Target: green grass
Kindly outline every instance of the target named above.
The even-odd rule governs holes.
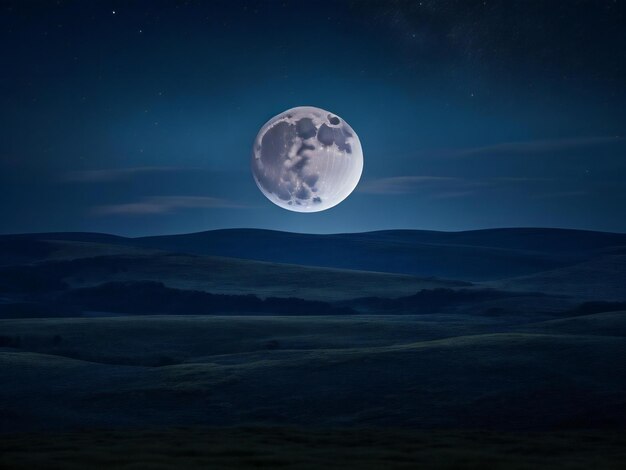
[[[147,316],[0,320],[2,335],[12,338],[19,338],[20,350],[75,358],[104,363],[119,363],[111,358],[127,358],[121,363],[148,364],[153,357],[171,356],[174,362],[200,361],[202,357],[255,352],[265,353],[274,350],[318,350],[384,346],[488,332],[498,320],[482,319],[468,322],[467,318],[443,315],[432,318],[419,316],[327,316],[321,317],[275,316]]]
[[[342,426],[403,426],[429,428],[498,428],[611,427],[623,421],[626,376],[616,372],[626,367],[626,337],[553,331],[535,326],[507,325],[492,321],[458,317],[445,321],[442,316],[422,317],[166,317],[67,318],[0,321],[2,334],[19,339],[19,347],[0,349],[0,374],[5,380],[0,390],[0,419],[4,430],[86,427],[250,424]]]
[[[607,254],[578,264],[519,277],[490,282],[489,284],[499,289],[510,290],[517,290],[549,293],[547,294],[574,296],[581,299],[614,300],[620,301],[626,299],[626,292],[624,286],[624,274],[626,270],[626,255],[616,254],[611,255]]]
[[[305,429],[277,427],[251,427],[247,428],[208,428],[99,431],[58,434],[28,434],[5,436],[0,440],[0,469],[29,469],[140,468],[163,469],[167,468],[204,469],[284,468],[289,469],[428,469],[583,469],[620,469],[626,459],[626,434],[613,432],[515,433],[497,433],[458,431],[425,432],[396,430],[352,429]]]
[[[115,268],[100,267],[95,260],[92,266],[86,265],[76,270],[66,280],[72,285],[78,287],[89,286],[111,281],[154,280],[175,288],[201,290],[213,293],[234,294],[252,294],[260,296],[297,297],[306,299],[330,301],[349,299],[366,295],[393,297],[413,294],[422,289],[459,286],[459,282],[424,278],[407,275],[300,266],[221,257],[175,254],[115,245],[74,242],[51,242],[59,249],[45,258],[50,262],[99,257],[115,261]]]
[[[622,337],[626,336],[626,312],[622,311],[610,312],[577,316],[560,319],[550,320],[533,324],[527,325],[528,330],[541,331],[548,331],[558,333],[609,336],[617,336]]]

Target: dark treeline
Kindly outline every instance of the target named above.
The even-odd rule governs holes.
[[[436,288],[434,289],[424,289],[412,295],[398,298],[365,297],[348,301],[349,305],[356,308],[379,312],[414,314],[442,312],[459,305],[468,305],[493,300],[504,299],[517,297],[543,295],[534,293],[516,293],[491,289],[458,289]]]
[[[310,315],[347,314],[357,313],[347,307],[335,307],[329,303],[295,298],[279,298],[271,297],[262,299],[254,295],[235,295],[213,294],[201,291],[176,289],[165,286],[163,283],[150,281],[135,281],[133,282],[109,282],[93,287],[76,289],[65,292],[58,298],[57,303],[76,309],[119,313],[142,314],[200,314],[233,313],[244,314],[248,313],[265,314]]]

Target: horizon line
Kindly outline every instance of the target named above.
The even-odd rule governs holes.
[[[120,238],[134,239],[175,236],[194,235],[202,234],[211,232],[240,230],[272,232],[299,235],[331,236],[344,235],[351,235],[386,232],[420,232],[443,233],[461,233],[487,231],[518,230],[546,230],[580,232],[599,233],[619,235],[626,235],[626,232],[621,232],[608,230],[588,229],[565,227],[533,226],[504,226],[502,227],[489,227],[473,229],[455,230],[441,230],[410,228],[394,228],[356,231],[352,232],[326,232],[322,233],[310,232],[302,232],[264,228],[248,227],[236,227],[220,228],[187,232],[180,232],[130,236],[115,233],[91,231],[50,231],[16,232],[0,233],[0,237],[39,235],[57,235],[66,234],[103,235]]]

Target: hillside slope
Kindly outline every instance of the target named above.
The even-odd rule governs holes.
[[[179,235],[133,238],[126,238],[100,234],[78,233],[32,234],[0,237],[0,252],[3,244],[35,242],[45,240],[62,240],[78,242],[95,242],[183,253],[249,259],[280,263],[359,270],[408,274],[423,277],[434,277],[472,281],[491,280],[522,276],[569,266],[609,253],[621,252],[626,246],[626,235],[622,234],[556,229],[521,228],[517,229],[497,229],[461,232],[442,232],[401,230],[348,234],[320,235],[291,233],[252,229],[231,229]]]
[[[406,426],[415,428],[528,429],[623,427],[626,423],[626,376],[617,372],[625,368],[626,337],[519,331],[512,327],[502,333],[481,333],[476,326],[465,325],[475,331],[451,328],[446,338],[440,321],[432,321],[432,332],[424,334],[408,320],[379,319],[320,317],[315,319],[227,317],[144,317],[138,320],[126,318],[1,321],[3,334],[22,338],[16,347],[0,349],[0,375],[6,379],[0,391],[1,431],[55,428],[69,429],[89,423],[92,427],[263,424],[323,426]]]

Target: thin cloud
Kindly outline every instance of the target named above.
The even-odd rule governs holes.
[[[551,139],[530,141],[508,142],[479,147],[454,150],[449,151],[449,156],[460,157],[469,157],[508,154],[523,155],[554,152],[586,147],[618,143],[624,140],[621,136],[602,136],[600,137],[585,137],[562,139]]]
[[[91,170],[81,171],[75,171],[69,172],[63,175],[62,180],[66,182],[106,182],[126,180],[131,179],[136,176],[152,174],[182,172],[200,170],[197,168],[168,167],[133,167],[131,168]]]
[[[535,183],[550,182],[555,180],[552,178],[536,177],[495,177],[490,180],[495,182],[516,183]]]
[[[509,177],[511,176],[466,178],[447,176],[398,176],[370,180],[363,183],[358,190],[363,193],[385,195],[399,195],[415,193],[428,193],[432,199],[441,199],[467,196],[482,190],[496,190],[516,186],[541,185],[555,181],[551,178],[537,177]]]
[[[405,194],[413,192],[421,188],[428,187],[447,185],[464,182],[464,179],[455,177],[437,176],[397,176],[370,180],[360,185],[359,192],[374,194]]]
[[[589,194],[588,191],[578,190],[573,191],[565,191],[546,193],[538,194],[533,197],[535,199],[543,199],[564,198],[568,198],[585,196]]]
[[[97,206],[92,212],[96,215],[154,215],[170,213],[183,209],[234,208],[246,208],[247,206],[235,203],[219,198],[199,196],[158,196],[154,197],[144,198],[142,200],[135,202]]]
[[[444,191],[436,193],[431,194],[430,197],[432,199],[450,199],[461,198],[473,195],[477,192],[473,190],[466,190],[464,191]]]

